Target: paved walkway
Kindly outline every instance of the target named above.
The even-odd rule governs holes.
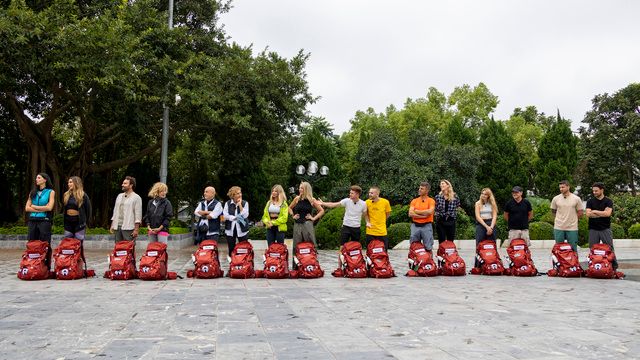
[[[51,280],[34,282],[20,281],[15,277],[21,252],[2,250],[0,258],[0,359],[204,359],[393,359],[640,359],[640,282],[624,280],[563,279],[543,277],[529,278],[468,276],[448,278],[337,279],[328,274],[336,266],[335,251],[322,251],[320,260],[328,275],[321,279],[307,280],[225,279],[205,280],[189,279],[155,282],[132,281],[120,282],[97,278],[64,282]],[[189,250],[170,252],[170,270],[183,274],[191,267]],[[107,267],[105,251],[88,251],[89,263],[100,275]],[[549,249],[534,250],[534,261],[543,272],[549,268]],[[405,252],[392,250],[392,263],[401,275],[406,271]],[[622,259],[639,258],[638,249],[621,249],[617,256]],[[461,253],[468,264],[472,263],[473,254],[467,251]]]

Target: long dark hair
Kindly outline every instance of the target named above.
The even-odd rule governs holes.
[[[49,189],[53,189],[53,185],[51,179],[49,175],[43,172],[36,174],[42,177],[46,180],[45,187]],[[39,191],[40,190],[34,180],[33,186],[31,191],[30,194],[30,198],[35,198],[37,191]]]

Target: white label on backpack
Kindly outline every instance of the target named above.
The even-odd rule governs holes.
[[[207,246],[203,246],[202,249],[205,250],[214,250],[215,248],[215,246],[211,245],[205,245]]]
[[[246,254],[248,253],[248,249],[242,248],[240,248],[236,250],[236,253],[239,254]]]
[[[300,249],[299,252],[301,254],[307,254],[311,253],[311,249],[306,248],[304,249]]]
[[[372,250],[372,254],[373,253],[375,254],[384,252],[384,249],[382,248],[375,248]]]
[[[269,257],[276,258],[280,258],[281,254],[280,256],[280,253],[269,253]]]
[[[199,256],[204,256],[208,255],[208,252],[204,251],[203,251],[199,253]]]
[[[28,256],[30,259],[36,259],[41,257],[41,254],[37,253],[29,253]]]
[[[359,254],[360,254],[360,250],[353,250],[349,252],[350,257],[351,256],[355,256]]]
[[[414,252],[418,254],[420,254],[427,251],[426,250],[426,249],[421,248],[414,251]]]
[[[524,245],[517,245],[512,247],[514,248],[512,249],[517,250],[524,250],[525,246],[524,248]]]
[[[572,249],[571,245],[564,245],[560,247],[560,250],[570,250]]]
[[[158,256],[158,251],[148,251],[147,254],[147,256],[153,257]]]
[[[602,250],[595,250],[593,252],[595,255],[599,255],[604,256],[606,253],[606,251]]]
[[[484,246],[483,244],[483,249],[493,249],[496,247],[492,244],[485,244]]]
[[[446,254],[449,254],[450,255],[455,253],[457,251],[454,249],[445,249]]]
[[[116,256],[119,257],[125,256],[127,255],[127,251],[125,250],[119,250],[121,251],[116,251]]]
[[[75,253],[75,251],[71,249],[62,249],[61,253],[64,255],[71,255]]]

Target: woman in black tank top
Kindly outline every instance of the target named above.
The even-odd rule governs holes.
[[[289,214],[294,218],[293,241],[293,248],[294,254],[298,243],[304,241],[312,242],[316,247],[317,245],[315,237],[314,222],[322,217],[324,213],[324,209],[318,204],[316,202],[312,195],[312,190],[311,185],[307,182],[302,182],[299,187],[299,195],[294,198],[289,208]],[[314,207],[317,211],[314,217],[313,213]],[[296,268],[295,262],[291,267]]]

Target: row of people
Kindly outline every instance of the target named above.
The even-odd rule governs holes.
[[[283,186],[275,185],[264,208],[261,221],[267,229],[266,234],[268,243],[283,243],[289,215],[294,219],[293,240],[295,245],[302,241],[311,241],[316,245],[314,223],[324,215],[324,208],[345,207],[345,212],[340,236],[342,245],[349,240],[360,241],[360,224],[362,218],[366,223],[366,242],[375,237],[383,240],[387,249],[388,243],[386,222],[391,213],[390,202],[380,196],[380,187],[370,187],[367,201],[360,200],[362,189],[356,185],[350,187],[349,196],[337,202],[327,202],[314,198],[311,185],[307,182],[301,182],[297,196],[288,205]],[[136,179],[128,175],[122,182],[122,192],[116,198],[110,229],[117,241],[136,239],[143,220],[147,225],[147,233],[152,241],[166,242],[169,234],[169,224],[173,214],[173,207],[167,197],[168,185],[158,182],[150,189],[146,214],[142,217],[142,199],[135,191]],[[410,242],[421,241],[427,250],[431,250],[434,242],[433,229],[434,220],[439,242],[455,240],[457,213],[460,201],[449,180],[440,180],[440,192],[433,198],[429,197],[430,185],[427,181],[420,184],[417,197],[411,201],[408,214],[412,221]],[[194,213],[198,220],[199,241],[207,239],[219,240],[221,228],[220,217],[224,217],[224,231],[230,254],[237,241],[246,241],[249,228],[249,203],[242,198],[241,187],[232,186],[227,193],[229,200],[223,203],[216,200],[216,189],[210,186],[205,188],[202,201],[196,206]],[[55,193],[49,175],[40,172],[36,178],[24,210],[29,213],[28,233],[29,239],[38,239],[50,242]],[[551,199],[551,209],[554,215],[554,237],[557,243],[567,241],[576,249],[578,237],[578,220],[583,214],[582,200],[571,192],[569,183],[564,180],[559,183],[560,194]],[[84,240],[87,221],[91,216],[91,201],[83,189],[82,179],[73,175],[67,182],[68,189],[62,197],[65,236]],[[589,219],[589,242],[591,246],[601,241],[613,247],[610,219],[613,207],[613,201],[604,195],[604,184],[595,182],[592,187],[593,197],[587,202],[586,215]],[[533,216],[532,205],[523,196],[523,189],[516,185],[512,190],[512,198],[504,207],[504,217],[508,225],[508,239],[523,238],[530,244],[528,226]],[[488,239],[495,240],[498,208],[491,189],[484,188],[475,204],[476,242]]]

